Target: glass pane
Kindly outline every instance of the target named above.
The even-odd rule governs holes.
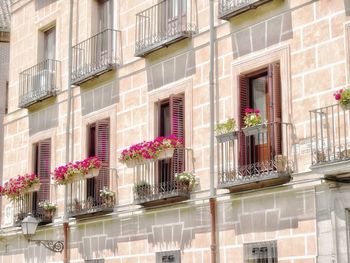
[[[267,76],[264,76],[251,80],[252,96],[252,107],[255,109],[259,109],[263,121],[267,120],[267,101],[266,84]]]

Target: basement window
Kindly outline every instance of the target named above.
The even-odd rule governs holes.
[[[173,251],[157,252],[156,255],[156,263],[181,263],[181,257],[180,250],[176,250],[178,251]]]
[[[277,251],[277,242],[275,241],[267,241],[265,242],[260,242],[254,243],[244,244],[244,262],[247,263],[276,263],[278,262]]]

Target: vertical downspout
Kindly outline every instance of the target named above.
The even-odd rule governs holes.
[[[69,39],[68,48],[68,77],[67,94],[68,92],[67,101],[67,113],[66,136],[66,158],[65,160],[68,164],[70,160],[70,153],[69,155],[70,145],[70,134],[71,114],[71,110],[72,88],[71,82],[72,62],[72,37],[73,31],[72,33],[73,23],[73,0],[70,0],[69,19],[69,32],[68,41]],[[66,183],[64,190],[64,216],[63,220],[64,234],[64,263],[69,263],[68,252],[68,233],[69,229],[68,208],[68,186]]]
[[[214,130],[215,114],[214,109],[215,111],[214,102],[215,104],[214,98],[215,94],[214,71],[214,63],[215,41],[214,16],[214,0],[210,0],[210,69],[209,78],[210,100],[210,197],[209,204],[210,202],[211,224],[211,263],[216,263],[216,257],[217,259],[216,253],[217,249],[216,238],[216,195],[214,183]]]

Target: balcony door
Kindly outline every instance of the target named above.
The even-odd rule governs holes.
[[[179,138],[185,139],[184,134],[185,134],[184,127],[184,97],[181,93],[181,95],[173,95],[169,97],[171,98],[165,100],[158,103],[158,136],[166,136],[173,135]],[[172,186],[173,188],[172,181],[173,182],[175,173],[181,173],[184,169],[184,151],[180,150],[176,150],[174,154],[173,158],[159,161],[158,168],[158,181],[162,192],[163,191],[169,191]]]
[[[38,203],[46,200],[50,201],[50,191],[51,157],[51,139],[47,139],[34,144],[34,167],[33,172],[39,177],[40,181],[40,190],[33,193],[32,204],[32,214],[37,217],[42,217],[43,213],[42,208],[38,208]]]
[[[246,108],[250,108],[259,109],[263,121],[266,121],[267,125],[267,130],[261,130],[257,135],[246,136],[242,133],[239,139],[240,146],[239,149],[239,165],[248,165],[258,163],[271,166],[271,161],[273,161],[276,155],[280,155],[282,151],[281,120],[281,92],[280,67],[278,63],[274,63],[269,65],[265,68],[255,72],[239,76],[239,91],[240,95],[239,106],[240,118],[239,122],[242,129],[245,125],[243,120]]]
[[[56,27],[52,27],[52,28],[44,32],[44,61],[48,59],[54,60],[55,59],[56,47]]]
[[[109,160],[110,150],[110,123],[108,118],[104,120],[100,120],[88,126],[88,157],[96,156],[100,159],[101,163],[101,168],[98,176],[93,178],[87,179],[86,200],[93,202],[92,206],[93,205],[98,205],[100,202],[100,192],[104,187],[109,188],[110,182]]]
[[[167,0],[166,3],[167,3],[166,8],[166,22],[165,20],[167,31],[167,36],[169,37],[174,36],[180,32],[184,31],[186,29],[181,27],[187,24],[186,23],[187,15],[186,10],[187,12],[187,0]]]

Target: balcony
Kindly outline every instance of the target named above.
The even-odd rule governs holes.
[[[292,132],[292,124],[286,123],[270,123],[265,125],[260,125],[227,134],[217,136],[217,140],[219,149],[218,160],[218,188],[229,189],[232,193],[246,191],[271,186],[281,185],[290,181],[294,166],[290,155]]]
[[[60,61],[48,59],[30,68],[25,70],[19,74],[19,108],[26,108],[36,103],[48,98],[56,95],[60,88]]]
[[[136,15],[136,31],[135,56],[142,57],[156,50],[169,45],[173,43],[192,36],[197,32],[197,25],[196,0],[165,0],[137,14]]]
[[[185,172],[194,175],[194,161],[192,149],[176,148],[173,154],[173,157],[168,159],[150,161],[137,165],[134,169],[134,203],[145,207],[149,207],[180,202],[189,199],[191,190],[186,183],[177,181],[174,175]]]
[[[346,173],[350,173],[350,111],[342,108],[337,104],[310,111],[310,123],[311,145],[311,160],[312,164],[310,168],[315,172],[322,174],[328,177],[340,180],[350,181],[350,176]]]
[[[68,185],[68,211],[69,217],[73,217],[79,219],[87,218],[107,214],[113,212],[117,199],[117,185],[116,181],[117,177],[117,170],[105,167],[102,167],[96,177],[85,179],[75,181]],[[114,193],[114,195],[105,196],[101,193],[105,190],[105,192]]]
[[[73,59],[72,64],[72,84],[78,85],[98,76],[114,69],[121,64],[121,32],[116,30],[108,29],[89,38],[72,47],[72,55]]]
[[[227,20],[233,17],[249,10],[257,8],[257,7],[273,0],[219,0],[219,8],[218,12],[219,12],[218,18],[221,19]]]
[[[39,205],[38,196],[34,193],[26,193],[18,198],[14,203],[14,226],[21,226],[22,220],[30,213],[39,221],[39,225],[43,225],[47,224],[52,223],[54,214],[55,211],[51,212],[44,211]]]

